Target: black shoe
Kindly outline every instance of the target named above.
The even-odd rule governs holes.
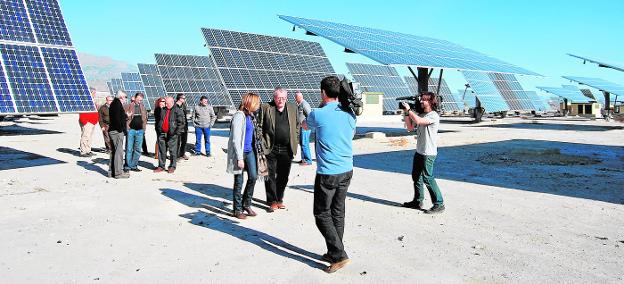
[[[425,212],[427,214],[436,214],[444,212],[445,208],[446,207],[442,204],[434,204],[430,209]]]
[[[210,154],[206,154],[206,157],[212,157],[212,155]]]
[[[326,253],[321,256],[321,260],[327,262],[332,263],[332,261],[329,255],[329,253]]]
[[[136,172],[141,172],[142,170],[138,168],[134,168],[129,170]]]
[[[403,203],[402,207],[415,209],[419,210],[423,210],[423,202],[421,201],[409,201],[411,202],[407,202]]]

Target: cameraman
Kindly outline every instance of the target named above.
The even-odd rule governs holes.
[[[314,186],[314,198],[313,211],[317,227],[325,239],[328,252],[323,255],[323,260],[329,262],[330,266],[326,268],[325,272],[332,273],[342,268],[350,261],[344,249],[343,241],[345,210],[345,200],[353,172],[352,141],[356,125],[355,115],[349,108],[345,108],[337,101],[341,91],[341,82],[337,76],[325,77],[321,82],[321,93],[322,103],[320,108],[311,112],[304,123],[304,128],[316,131],[316,145],[317,169]]]
[[[420,96],[420,105],[423,111],[422,113],[417,113],[410,108],[409,104],[402,102],[403,108],[406,114],[405,121],[407,130],[411,132],[416,128],[417,142],[416,152],[413,159],[412,177],[414,185],[415,196],[412,201],[403,203],[403,207],[405,207],[422,210],[424,195],[423,181],[426,185],[432,200],[433,206],[424,213],[430,214],[441,213],[445,209],[442,196],[433,174],[434,164],[437,153],[437,137],[440,120],[439,114],[435,111],[437,108],[437,99],[435,94],[431,92],[423,92]]]

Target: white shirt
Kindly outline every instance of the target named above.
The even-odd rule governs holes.
[[[437,137],[440,118],[437,112],[433,111],[427,113],[422,113],[418,114],[418,116],[427,120],[431,123],[427,125],[417,125],[416,131],[417,137],[417,143],[416,152],[422,155],[431,156],[437,155]]]

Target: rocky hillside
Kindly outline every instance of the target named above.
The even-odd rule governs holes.
[[[120,78],[120,72],[138,72],[137,66],[123,61],[119,61],[107,56],[100,56],[84,53],[78,53],[79,60],[87,81],[89,85],[94,87],[99,91],[109,91],[106,82],[113,78]]]

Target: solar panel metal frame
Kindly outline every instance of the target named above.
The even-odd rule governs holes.
[[[597,89],[603,92],[608,92],[608,93],[620,96],[624,96],[624,86],[614,83],[598,78],[581,77],[575,76],[561,76],[564,78],[578,83],[584,85]]]
[[[199,103],[200,97],[205,95],[212,106],[222,106],[232,108],[233,104],[230,97],[228,96],[217,71],[210,56],[167,54],[160,53],[155,55],[158,70],[168,96],[174,97],[179,93],[186,95],[186,100],[187,106],[192,107]]]
[[[282,19],[315,35],[320,36],[336,43],[351,51],[361,54],[377,62],[387,65],[402,65],[432,68],[450,68],[454,69],[487,72],[509,73],[542,76],[539,74],[461,46],[448,41],[431,38],[383,30],[318,20],[282,15],[277,16]]]
[[[485,111],[489,113],[508,111],[511,109],[494,83],[488,73],[469,71],[462,71],[465,78],[469,83],[471,88],[475,93]]]
[[[258,93],[264,102],[272,101],[274,88],[279,86],[290,91],[300,91],[303,95],[305,100],[313,106],[320,104],[320,81],[327,76],[336,75],[330,62],[320,44],[314,42],[287,38],[226,30],[202,28],[202,33],[225,86],[234,104],[238,105],[242,96],[248,92]]]
[[[384,111],[398,111],[398,103],[396,98],[410,96],[412,95],[409,89],[394,67],[384,65],[353,63],[346,63],[348,69],[356,82],[360,83],[359,88],[364,91],[371,92],[380,92],[384,93],[383,104]]]
[[[71,113],[96,111],[94,102],[91,96],[74,47],[57,0],[6,0],[0,12],[0,44],[3,50],[0,55],[0,63],[3,75],[0,84],[4,82],[6,86],[2,85],[2,93],[8,90],[8,94],[1,94],[0,105],[0,115],[19,114]],[[9,107],[9,97],[13,107]]]
[[[584,61],[588,61],[592,63],[596,64],[600,67],[605,67],[624,72],[624,65],[621,65],[617,64],[607,63],[604,61],[588,58],[589,57],[580,56],[568,53],[567,55],[580,59]]]

